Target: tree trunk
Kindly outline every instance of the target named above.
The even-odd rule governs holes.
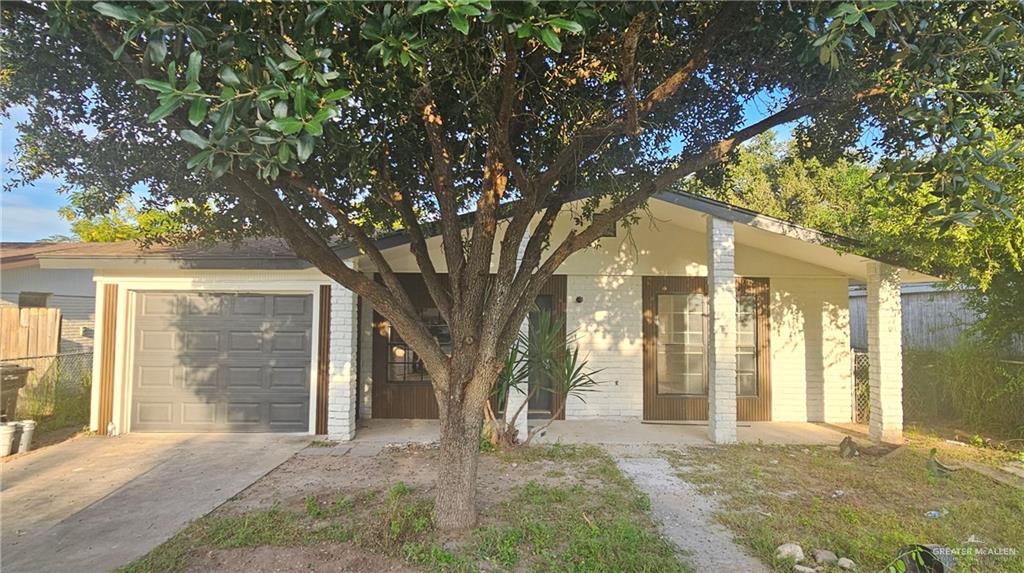
[[[475,526],[477,514],[475,503],[479,446],[483,413],[482,408],[477,408],[475,412],[467,411],[453,411],[441,414],[440,457],[440,469],[436,485],[437,491],[433,518],[435,528],[444,531],[451,531],[467,529]]]

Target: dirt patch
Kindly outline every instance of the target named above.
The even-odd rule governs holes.
[[[372,571],[382,573],[417,573],[417,569],[412,568],[400,560],[372,553],[351,543],[332,543],[315,546],[303,547],[261,547],[210,551],[203,556],[193,560],[185,570],[186,573],[204,573],[208,572],[227,573],[306,573],[313,571],[320,573],[362,573]]]
[[[432,495],[439,469],[438,452],[432,449],[414,449],[396,450],[386,449],[375,456],[362,456],[349,453],[338,456],[299,454],[254,484],[223,506],[219,511],[236,513],[268,508],[277,505],[289,509],[304,509],[307,498],[312,497],[319,500],[334,500],[340,497],[357,498],[369,493],[388,489],[390,485],[401,482],[419,494]],[[480,510],[506,499],[509,492],[531,481],[544,485],[562,485],[586,482],[584,475],[573,477],[573,462],[547,460],[512,459],[496,455],[482,455],[480,460],[477,503]]]
[[[179,573],[183,571],[435,571],[439,573],[475,573],[481,571],[614,571],[618,573],[688,573],[692,570],[679,559],[674,547],[659,533],[650,516],[650,500],[618,470],[613,459],[597,447],[550,445],[482,455],[479,462],[478,496],[479,518],[476,528],[456,533],[435,531],[431,519],[439,463],[437,450],[416,448],[380,449],[329,447],[307,448],[209,515],[197,521],[152,552],[124,569],[122,573]]]

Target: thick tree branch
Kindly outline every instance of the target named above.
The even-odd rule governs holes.
[[[405,229],[410,238],[410,250],[417,262],[427,288],[428,292],[445,321],[451,324],[452,301],[450,293],[450,282],[443,280],[437,272],[430,255],[427,241],[411,200],[406,194],[402,192],[391,176],[390,159],[386,152],[381,158],[378,168],[380,187],[375,189],[381,198],[399,212]]]
[[[637,103],[635,120],[639,129],[639,122],[658,106],[665,102],[678,92],[694,74],[706,64],[714,48],[736,33],[736,24],[733,18],[736,3],[727,3],[706,27],[701,39],[686,62],[654,88],[643,100]],[[603,143],[611,137],[628,134],[630,122],[627,114],[619,114],[611,110],[605,115],[616,117],[608,123],[583,129],[570,141],[556,157],[547,170],[538,177],[538,186],[548,190],[563,177],[569,169],[574,168],[582,161],[597,151]],[[627,31],[624,43],[629,42],[630,29]]]
[[[446,374],[447,357],[430,331],[426,328],[401,285],[382,285],[364,274],[349,267],[315,230],[311,228],[293,209],[283,202],[273,188],[249,174],[243,172],[236,175],[225,175],[230,180],[237,181],[251,192],[252,197],[265,206],[262,212],[271,214],[273,225],[294,251],[313,263],[338,283],[370,301],[371,305],[397,329],[408,343],[416,349],[431,376],[446,384]]]
[[[447,145],[443,125],[443,119],[436,108],[431,87],[428,81],[422,88],[423,98],[421,117],[431,149],[432,163],[431,178],[438,203],[442,228],[442,241],[451,284],[458,286],[461,282],[462,271],[465,264],[465,256],[461,226],[458,219],[458,204],[451,162],[451,155]],[[452,296],[457,307],[460,299],[459,288],[453,288]]]
[[[278,197],[275,191],[256,177],[244,172],[226,173],[223,182],[226,190],[243,199],[247,196],[264,206],[263,212],[269,215],[272,225],[285,239],[296,253],[310,260],[340,284],[369,300],[376,310],[391,321],[421,356],[428,371],[446,388],[447,383],[446,356],[431,333],[423,324],[404,290],[391,272],[391,276],[398,288],[390,284],[387,289],[361,273],[349,268],[318,233]],[[115,53],[119,44],[109,30],[94,21],[90,28],[92,39],[111,54]],[[144,69],[124,52],[116,62],[132,81],[146,77]],[[371,260],[384,261],[378,248],[356,225],[351,234],[360,244]],[[184,129],[187,124],[172,116],[166,119],[170,124]],[[336,216],[341,224],[355,225],[347,218]],[[303,185],[299,188],[305,191],[314,187]],[[391,270],[384,260],[386,269]]]
[[[870,98],[885,94],[885,90],[880,87],[872,87],[859,92],[844,100],[822,98],[794,104],[696,153],[681,156],[675,166],[664,171],[628,196],[615,202],[612,206],[594,215],[591,223],[581,231],[572,230],[533,273],[524,262],[513,286],[516,292],[524,293],[516,306],[507,309],[500,337],[501,342],[514,335],[537,295],[547,281],[569,256],[591,244],[616,222],[629,214],[655,193],[665,190],[682,178],[722,161],[742,143],[775,127],[826,109],[848,105],[857,105]]]
[[[625,94],[626,126],[626,133],[630,135],[637,135],[639,131],[639,107],[635,89],[636,55],[640,36],[646,20],[646,13],[642,11],[636,14],[625,33],[623,41],[623,48],[620,65],[623,87]]]

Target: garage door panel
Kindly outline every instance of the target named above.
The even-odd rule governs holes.
[[[137,415],[137,419],[140,423],[151,424],[170,423],[173,419],[173,411],[174,407],[171,402],[150,402],[139,402],[136,409]]]
[[[228,352],[262,352],[264,348],[264,336],[262,332],[258,331],[253,331],[237,330],[229,333],[229,337]]]
[[[296,316],[306,317],[310,315],[309,303],[312,301],[306,297],[296,296],[280,296],[273,296],[273,316],[277,317]]]
[[[144,352],[174,351],[178,345],[178,336],[176,332],[172,330],[154,329],[144,329],[140,331],[138,349]]]
[[[227,421],[232,424],[258,424],[264,419],[263,412],[264,407],[263,403],[253,402],[246,403],[236,402],[227,404]]]
[[[138,386],[142,388],[160,388],[169,389],[174,387],[175,383],[174,368],[165,366],[140,366],[136,369]]]
[[[214,316],[221,317],[224,313],[225,302],[223,297],[215,294],[199,293],[179,296],[177,301],[179,313],[191,317]]]
[[[221,333],[217,331],[189,331],[183,333],[184,343],[184,349],[188,352],[219,352],[221,348]]]
[[[138,292],[132,393],[133,431],[307,431],[309,418],[312,335],[312,297],[250,293],[178,293]]]
[[[220,384],[220,370],[219,366],[214,365],[212,366],[186,366],[181,368],[183,388],[208,389],[216,389]]]
[[[251,296],[245,295],[239,295],[234,298],[232,302],[231,309],[232,314],[236,316],[264,316],[266,313],[266,297],[262,295],[255,295]]]
[[[177,303],[177,298],[175,294],[153,293],[146,296],[143,300],[139,308],[139,315],[143,317],[167,317],[176,315]]]
[[[304,388],[309,382],[308,368],[298,367],[272,366],[269,370],[269,385],[271,389],[282,388],[287,388],[291,389]]]
[[[272,352],[278,352],[299,353],[308,354],[310,348],[309,331],[278,330],[274,332],[268,333],[269,347]]]
[[[192,424],[215,424],[217,419],[217,405],[209,403],[183,403],[181,406],[181,420],[183,425]]]
[[[305,417],[305,413],[308,409],[308,402],[295,402],[293,403],[274,403],[270,404],[270,417],[271,425],[290,425],[304,422]]]

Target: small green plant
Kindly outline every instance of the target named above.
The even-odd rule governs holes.
[[[330,440],[325,440],[315,439],[310,443],[310,447],[317,448],[327,448],[336,447],[338,444],[338,442]]]
[[[331,507],[333,515],[339,515],[351,511],[354,505],[351,499],[347,497],[340,497],[332,502]]]
[[[318,519],[324,517],[324,511],[319,502],[315,497],[311,496],[304,497],[305,514],[312,519]]]

